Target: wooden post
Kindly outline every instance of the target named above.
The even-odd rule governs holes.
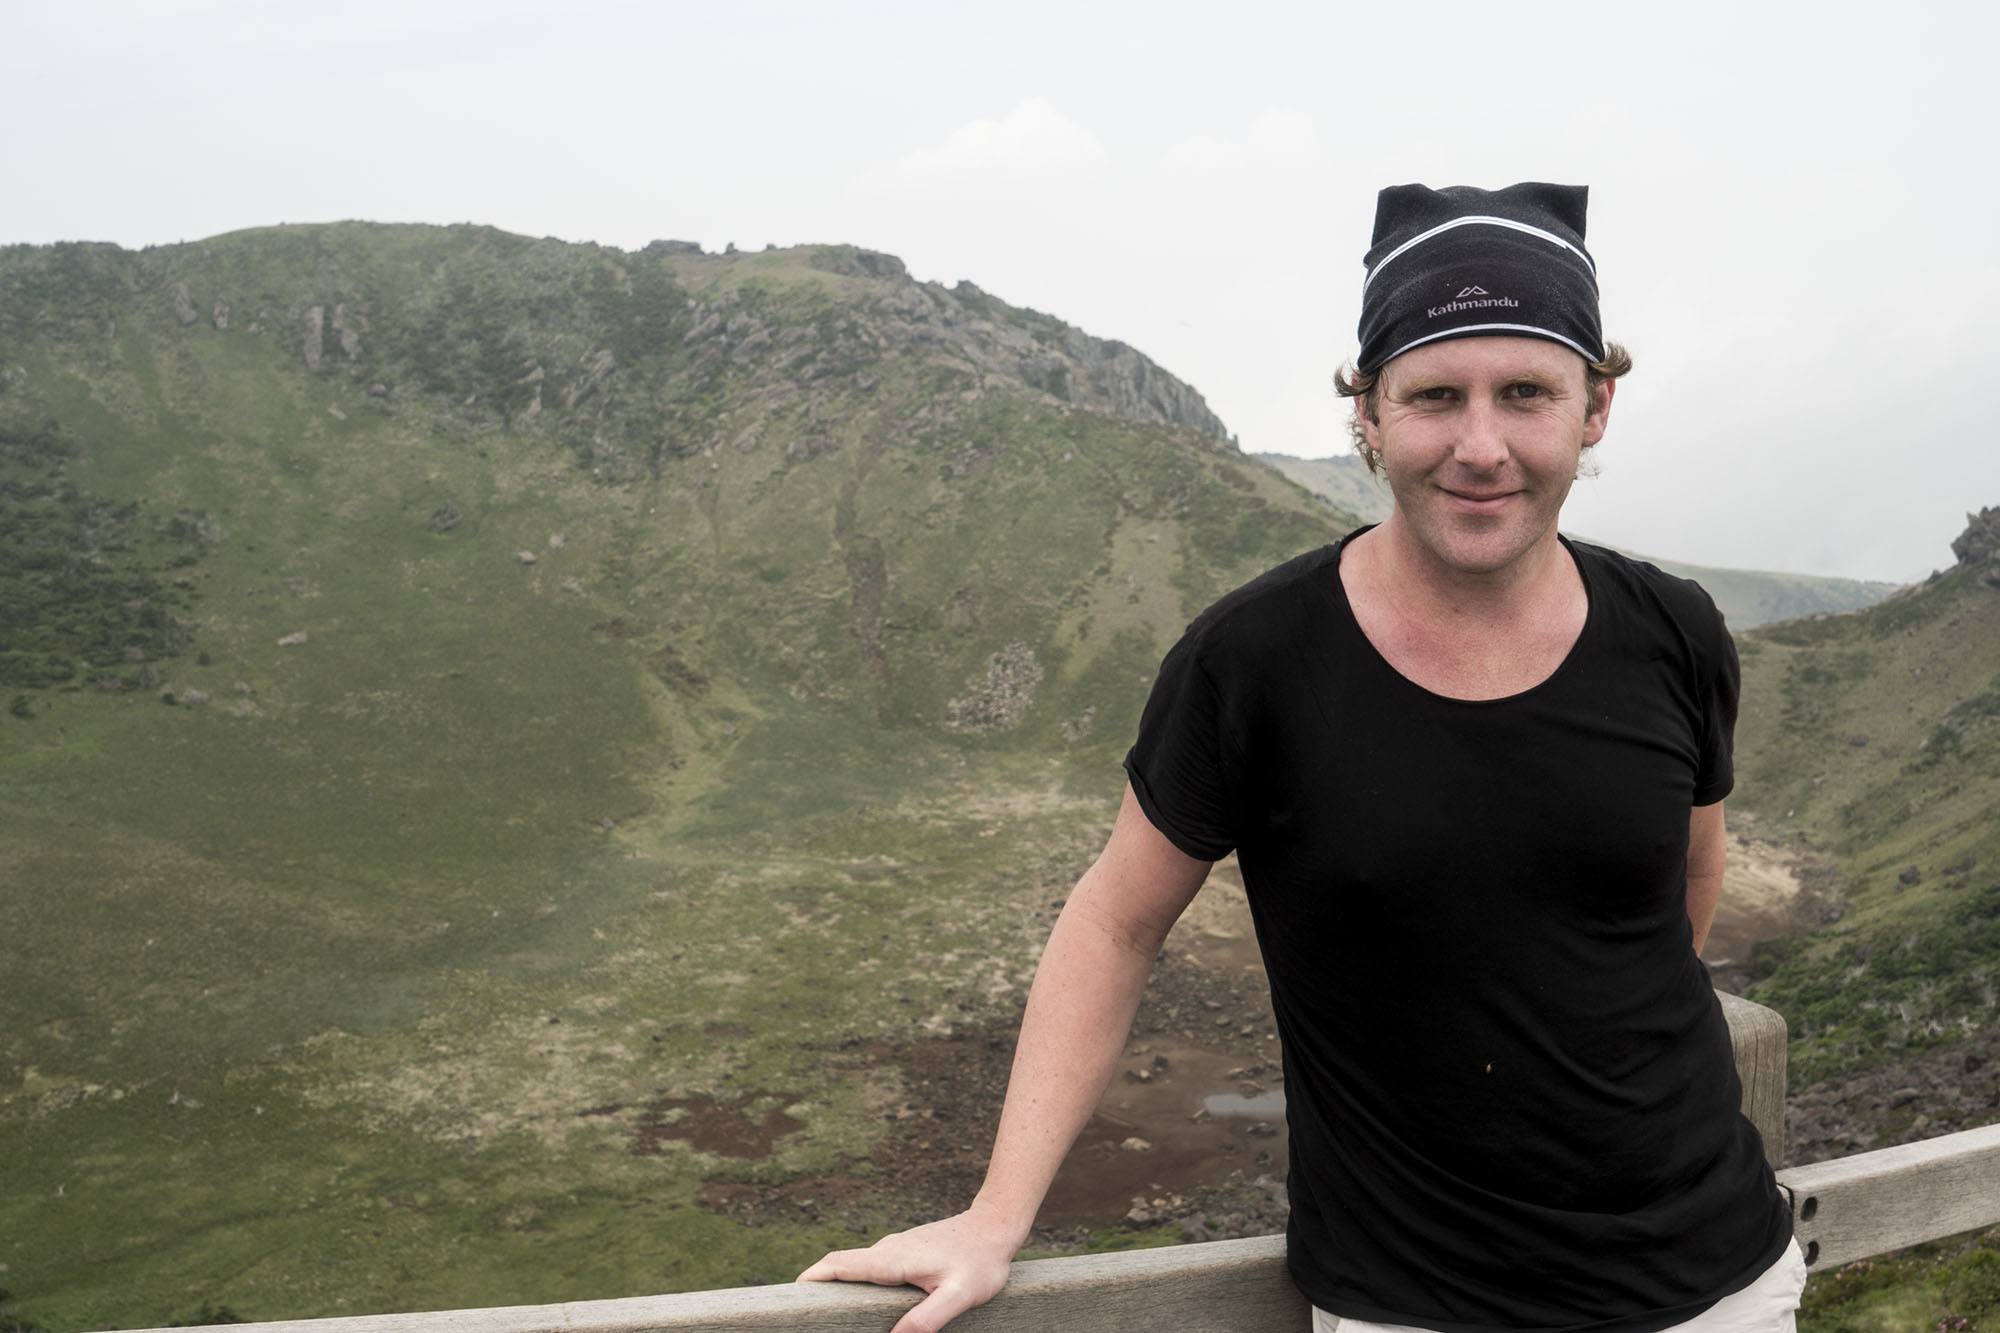
[[[1737,1071],[1742,1088],[1742,1109],[1763,1138],[1766,1158],[1774,1172],[1785,1164],[1785,1112],[1788,1030],[1784,1019],[1775,1011],[1727,992],[1716,992],[1730,1030]]]

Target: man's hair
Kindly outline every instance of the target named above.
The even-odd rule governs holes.
[[[1336,370],[1334,377],[1336,391],[1342,398],[1360,398],[1359,406],[1371,422],[1379,421],[1378,392],[1383,368],[1363,373],[1351,363]],[[1621,377],[1632,369],[1633,361],[1629,352],[1617,342],[1606,342],[1603,361],[1586,363],[1586,389],[1591,401],[1586,414],[1595,410],[1596,392],[1603,384]],[[1349,420],[1348,427],[1355,449],[1372,473],[1380,474],[1380,457],[1368,444],[1360,420],[1356,417]]]

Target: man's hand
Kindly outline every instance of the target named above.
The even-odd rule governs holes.
[[[891,1333],[935,1333],[961,1313],[992,1298],[1006,1283],[1010,1263],[1021,1242],[1013,1229],[970,1211],[885,1237],[866,1249],[833,1251],[799,1275],[798,1281],[865,1281],[885,1285],[915,1285],[930,1294],[898,1320]]]

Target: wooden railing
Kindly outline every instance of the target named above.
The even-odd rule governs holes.
[[[1019,1262],[999,1298],[955,1320],[950,1329],[967,1333],[1162,1333],[1166,1330],[1258,1333],[1309,1328],[1307,1307],[1286,1274],[1281,1235],[1128,1252]],[[2000,1223],[2000,1124],[1776,1173],[1791,1202],[1797,1235],[1814,1269]],[[818,1282],[533,1306],[287,1321],[234,1326],[249,1333],[718,1333],[786,1329],[799,1333],[884,1333],[920,1295],[911,1289]],[[1747,1115],[1759,1126],[1774,1166],[1782,1160],[1786,1033],[1783,1019],[1771,1010],[1726,994],[1720,996],[1732,1035]]]

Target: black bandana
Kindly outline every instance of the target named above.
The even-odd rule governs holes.
[[[1381,190],[1363,293],[1357,370],[1369,374],[1403,351],[1444,338],[1486,335],[1535,336],[1565,345],[1593,363],[1604,359],[1594,264],[1584,247],[1587,187],[1528,182],[1492,191],[1459,185],[1436,190],[1420,185],[1394,186]]]

